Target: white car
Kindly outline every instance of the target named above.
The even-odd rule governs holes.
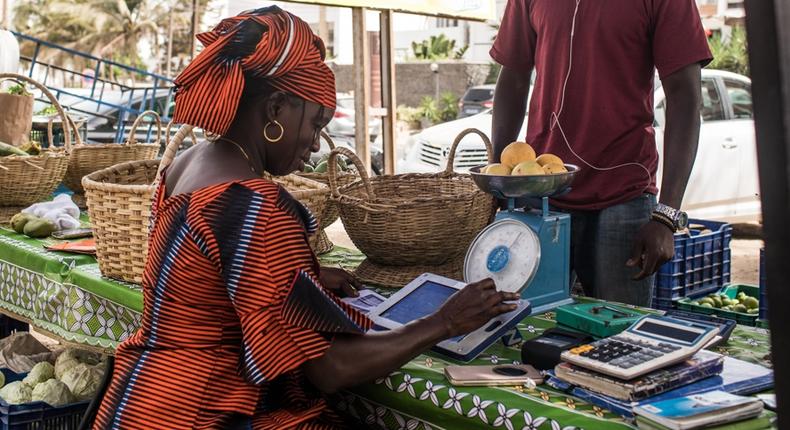
[[[703,69],[702,74],[702,101],[701,112],[702,120],[698,153],[683,201],[683,208],[693,218],[722,220],[732,222],[754,221],[761,219],[761,211],[751,93],[751,80],[745,76],[723,71]],[[396,163],[397,173],[418,172],[424,173],[442,171],[446,165],[449,149],[455,137],[464,129],[476,128],[490,136],[492,115],[490,110],[480,114],[428,128],[410,138],[404,151],[406,155]],[[468,135],[461,141],[454,165],[456,171],[463,172],[476,165],[486,164],[487,158],[482,140],[475,135]],[[663,88],[658,81],[654,95],[656,138],[659,154],[663,154],[663,128],[665,124],[665,97]],[[525,136],[527,117],[518,136]],[[659,162],[658,183],[660,184],[663,164]]]

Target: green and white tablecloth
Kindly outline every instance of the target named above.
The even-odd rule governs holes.
[[[416,358],[391,375],[334,397],[336,407],[372,427],[415,430],[428,429],[475,429],[490,428],[540,430],[561,430],[572,429],[603,430],[632,428],[629,424],[611,413],[545,386],[493,387],[452,387],[443,376],[443,367],[454,362],[429,354]],[[26,319],[35,325],[70,342],[111,349],[136,330],[140,323],[142,297],[140,287],[103,278],[93,257],[44,251],[43,245],[52,241],[33,240],[0,228],[0,311]],[[726,347],[716,348],[718,352],[749,361],[770,366],[768,332],[761,329],[738,326]],[[471,364],[511,363],[520,359],[520,350],[497,343]],[[359,252],[337,248],[321,258],[323,264],[353,269],[365,258]],[[518,326],[524,338],[532,338],[555,325],[553,312],[527,318]]]

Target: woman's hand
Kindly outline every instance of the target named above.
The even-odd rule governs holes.
[[[327,267],[322,267],[319,278],[322,285],[336,294],[341,297],[357,297],[359,294],[357,290],[363,287],[355,277],[343,269]]]
[[[518,293],[498,292],[492,279],[486,279],[479,282],[470,284],[451,296],[433,316],[439,318],[444,324],[448,333],[446,337],[450,338],[471,332],[481,327],[493,318],[516,309],[518,305],[504,302],[517,300],[521,297]]]

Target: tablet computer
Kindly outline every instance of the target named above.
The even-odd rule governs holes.
[[[426,273],[418,277],[375,308],[369,315],[379,329],[394,329],[431,314],[440,308],[450,296],[466,286],[465,283],[430,273]],[[529,301],[521,299],[515,303],[519,306],[513,311],[496,317],[479,329],[471,333],[442,341],[432,349],[436,352],[459,361],[470,361],[495,342],[530,314],[531,308]]]

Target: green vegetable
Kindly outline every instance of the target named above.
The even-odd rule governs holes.
[[[32,388],[28,385],[21,381],[15,381],[4,386],[0,391],[0,396],[7,404],[20,404],[32,402]]]
[[[50,105],[42,109],[35,114],[37,115],[44,116],[53,115],[58,113],[57,108],[54,106]]]
[[[53,378],[36,385],[33,389],[31,397],[32,401],[42,401],[56,407],[75,402],[74,397],[66,384]]]
[[[23,234],[25,225],[30,221],[34,219],[38,219],[34,215],[20,212],[12,217],[10,223],[14,231],[20,234]]]
[[[317,165],[314,170],[315,173],[326,173],[328,169],[328,163],[325,161],[323,161]]]
[[[84,350],[73,348],[67,348],[57,357],[54,368],[56,378],[61,379],[65,372],[81,363],[84,363],[93,366],[102,362],[101,357],[97,354]]]
[[[752,297],[748,297],[743,300],[743,304],[748,308],[746,309],[755,309],[759,307],[759,302],[756,298]]]
[[[83,363],[81,363],[76,366],[66,371],[60,379],[69,388],[71,392],[78,401],[88,400],[93,398],[98,391],[104,376],[103,366],[93,366]]]
[[[21,84],[17,84],[17,85],[12,86],[7,89],[7,93],[14,95],[25,96],[32,96],[32,94],[27,91],[25,87]]]
[[[29,221],[24,224],[24,234],[32,238],[44,238],[49,236],[56,230],[56,226],[50,221],[42,218],[38,218]]]
[[[0,142],[0,157],[8,156],[13,155],[24,156],[28,156],[28,153],[21,149],[6,143]]]
[[[48,362],[41,362],[36,364],[33,368],[23,380],[27,384],[35,389],[37,385],[44,382],[54,378],[54,366]]]
[[[310,165],[309,164],[305,164],[305,165],[304,169],[303,169],[305,173],[310,173],[314,172],[314,168]]]
[[[718,296],[712,296],[713,301],[713,305],[717,308],[721,308],[723,304],[722,299]]]
[[[709,302],[705,302],[700,304],[701,307],[709,308],[713,308],[714,306]]]
[[[5,385],[5,373],[4,375],[1,371],[0,373],[0,388]]]

